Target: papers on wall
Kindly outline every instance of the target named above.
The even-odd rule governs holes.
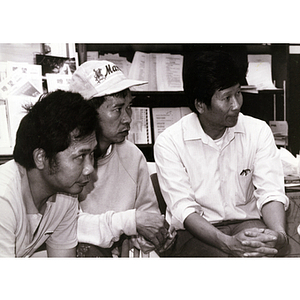
[[[157,140],[156,139],[160,133],[164,131],[165,129],[178,121],[184,116],[192,112],[189,107],[159,107],[155,108],[152,108],[153,123],[154,131],[154,140]]]
[[[25,106],[30,106],[36,103],[39,98],[40,97],[20,96],[10,96],[8,99],[8,110],[9,120],[11,135],[11,142],[12,146],[11,153],[8,154],[12,154],[12,151],[15,144],[16,133],[18,129],[20,122],[27,112],[24,107]]]
[[[35,97],[39,96],[42,92],[42,81],[41,70],[40,66],[27,64],[28,63],[21,63],[7,62],[7,69],[6,71],[7,77],[0,82],[0,96],[2,99],[6,99],[10,96],[15,95],[24,95],[28,96]]]
[[[46,75],[47,85],[47,89],[49,93],[58,89],[67,91],[69,90],[69,86],[72,78],[72,75],[71,74],[67,75],[59,74],[47,73]]]
[[[42,71],[41,66],[37,65],[34,65],[26,63],[18,62],[14,62],[8,61],[7,64],[7,77],[13,76],[16,72],[20,73],[22,78],[27,80],[35,87],[39,94],[43,93],[42,80]],[[28,95],[31,96],[38,96],[36,95]]]
[[[148,83],[140,86],[132,87],[131,90],[136,91],[151,91],[156,90],[156,72],[154,73],[155,72],[150,73],[150,68],[151,70],[155,69],[156,71],[156,55],[149,54],[138,51],[134,53],[134,57],[129,72],[128,78],[135,79],[144,81],[148,81]]]
[[[183,56],[181,55],[161,54],[157,56],[156,68],[157,76],[157,83],[158,91],[183,91],[182,71],[183,63]]]
[[[151,108],[145,107],[132,107],[132,117],[131,128],[128,136],[128,140],[136,144],[150,144],[152,143],[151,132],[150,109]]]
[[[272,63],[271,65],[272,56],[270,55],[248,55],[248,72],[246,78],[247,82],[249,85],[253,85],[257,87],[257,90],[263,90],[270,89],[272,90],[277,89],[276,88],[272,80]]]
[[[140,80],[145,80],[149,83],[144,85],[133,87],[132,90],[137,91],[183,91],[182,73],[183,57],[182,55],[169,54],[163,53],[145,53],[137,51],[134,56],[129,73],[129,78]]]
[[[0,118],[0,133],[1,137],[0,150],[1,154],[12,154],[15,141],[15,136],[20,122],[26,111],[21,107],[25,104],[35,103],[38,99],[42,92],[42,83],[41,66],[25,63],[7,62],[6,65],[6,77],[0,83]],[[4,75],[4,68],[2,64],[2,70]]]
[[[99,58],[99,60],[106,60],[111,62],[118,66],[122,71],[127,78],[129,75],[129,71],[131,67],[131,63],[124,57],[119,56],[119,54],[118,53],[114,54],[109,53],[109,54],[100,55]]]
[[[0,82],[4,80],[7,76],[7,62],[0,62]]]
[[[11,152],[11,147],[10,130],[8,118],[8,108],[5,100],[0,100],[0,154],[7,154]]]

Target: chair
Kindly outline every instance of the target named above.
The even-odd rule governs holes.
[[[162,214],[165,214],[166,210],[166,204],[162,195],[159,184],[158,180],[157,173],[152,173],[150,176],[154,189],[156,196],[158,202],[159,208]]]

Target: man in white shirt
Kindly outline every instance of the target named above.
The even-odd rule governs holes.
[[[199,53],[185,58],[183,77],[184,81],[184,88],[192,113],[186,116],[159,135],[156,141],[154,150],[159,182],[167,207],[167,221],[176,227],[178,236],[173,248],[166,252],[165,256],[225,257],[232,256],[253,257],[281,255],[286,249],[288,241],[285,229],[285,212],[289,203],[284,191],[284,178],[279,154],[271,130],[265,122],[242,114],[240,110],[243,102],[240,85],[243,75],[228,54],[216,51]]]
[[[27,108],[28,112],[21,121],[16,136],[16,142],[13,155],[14,159],[0,166],[0,257],[30,257],[45,249],[49,257],[76,257],[77,235],[78,195],[89,181],[90,175],[93,171],[94,159],[94,150],[97,145],[95,131],[97,120],[97,113],[79,94],[62,91],[57,91],[42,96],[34,106]]]

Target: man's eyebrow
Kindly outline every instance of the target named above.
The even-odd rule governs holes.
[[[111,106],[114,107],[123,106],[126,104],[123,102],[118,102],[116,103],[115,103]]]
[[[78,154],[81,154],[84,153],[82,154],[90,152],[95,151],[97,146],[93,147],[95,148],[88,147],[90,148],[85,148],[79,149]]]

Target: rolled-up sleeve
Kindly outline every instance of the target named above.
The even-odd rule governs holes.
[[[257,207],[260,212],[263,205],[269,202],[274,201],[278,201],[282,203],[287,211],[289,204],[289,198],[285,195],[284,186],[284,177],[282,165],[280,158],[280,153],[275,143],[273,135],[270,128],[265,123],[265,126],[261,127],[261,131],[258,133],[257,148],[258,149],[255,156],[254,164],[253,183],[255,187],[254,195],[257,200]]]

